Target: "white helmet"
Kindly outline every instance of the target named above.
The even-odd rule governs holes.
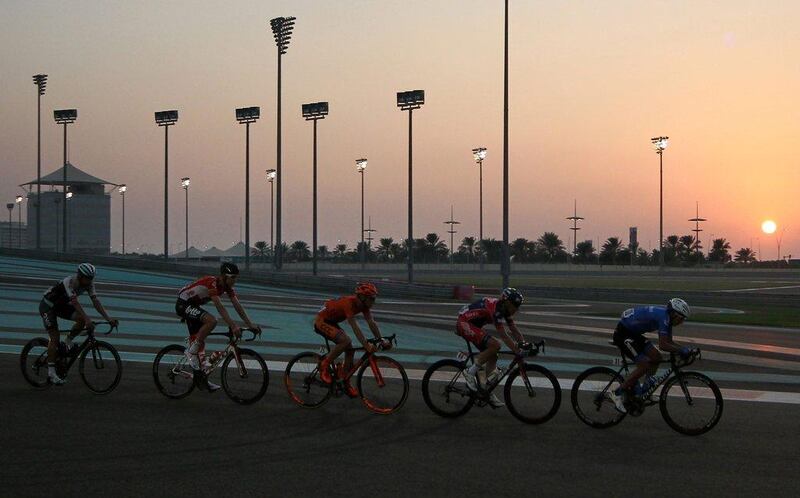
[[[673,310],[680,315],[686,319],[688,319],[690,315],[690,309],[687,303],[683,299],[677,298],[671,298],[668,304],[668,310]]]
[[[79,275],[90,279],[94,278],[96,274],[96,269],[92,264],[88,263],[83,263],[78,266],[78,271],[77,271]]]

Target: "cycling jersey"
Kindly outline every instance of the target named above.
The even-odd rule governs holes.
[[[619,323],[629,335],[641,335],[647,332],[651,332],[658,331],[658,335],[663,335],[668,337],[672,337],[672,326],[669,314],[665,306],[648,306],[644,307],[638,307],[625,310]]]
[[[326,301],[325,305],[318,313],[318,318],[326,322],[337,324],[355,316],[361,312],[366,320],[372,319],[371,313],[368,307],[362,303],[358,296],[352,295]]]
[[[226,288],[218,283],[218,278],[214,276],[205,276],[190,284],[182,288],[179,293],[178,298],[179,299],[193,305],[199,306],[208,303],[212,297],[226,294],[231,298],[237,296],[233,288]]]
[[[70,304],[75,304],[79,295],[86,293],[93,298],[97,297],[93,280],[88,286],[84,287],[79,286],[78,278],[74,276],[70,276],[65,278],[44,292],[43,300],[45,304],[52,308],[64,306]]]
[[[505,317],[498,309],[499,299],[487,297],[465,306],[460,310],[458,317],[458,322],[466,322],[479,328],[481,328],[490,323],[495,325],[497,328],[501,328],[505,323],[510,325],[514,323],[512,317]]]

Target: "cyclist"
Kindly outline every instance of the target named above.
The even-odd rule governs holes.
[[[516,354],[520,354],[520,347],[525,345],[525,339],[516,326],[512,318],[524,301],[522,294],[514,288],[505,288],[502,292],[499,299],[486,297],[462,308],[459,313],[456,326],[456,334],[460,336],[477,347],[480,352],[476,357],[473,365],[468,369],[464,371],[464,377],[469,389],[478,390],[477,375],[480,370],[487,372],[486,382],[494,381],[501,373],[496,367],[498,353],[501,348],[501,343],[481,329],[488,324],[493,324],[505,344]],[[489,399],[489,404],[494,408],[503,407],[504,403],[492,393]],[[511,339],[505,330],[504,323],[508,326],[517,342]]]
[[[361,312],[371,332],[376,339],[382,339],[381,332],[370,311],[376,300],[378,292],[376,286],[371,283],[358,283],[355,289],[355,294],[326,301],[325,305],[318,313],[314,322],[314,332],[336,343],[320,363],[320,379],[327,384],[334,382],[329,371],[330,365],[341,353],[345,351],[345,359],[342,369],[342,375],[352,368],[354,353],[351,340],[339,324],[343,321],[347,321],[359,341],[367,352],[375,352],[376,347],[366,340],[355,318]],[[358,397],[358,391],[349,382],[345,382],[346,394],[351,397]],[[382,349],[391,349],[391,342],[383,340]]]
[[[66,277],[45,292],[39,306],[39,313],[43,320],[44,326],[49,336],[47,356],[48,368],[48,378],[51,383],[57,385],[62,385],[66,382],[56,374],[55,364],[60,337],[57,321],[57,317],[75,322],[65,339],[65,343],[69,351],[73,349],[72,340],[84,329],[94,329],[94,323],[88,316],[78,300],[78,296],[84,293],[88,294],[96,311],[113,326],[118,326],[118,321],[110,318],[96,294],[94,283],[96,269],[91,263],[81,263],[78,267],[75,275]]]
[[[221,294],[227,294],[234,308],[248,328],[255,329],[260,333],[260,327],[254,325],[241,305],[233,288],[239,275],[238,266],[233,263],[226,262],[221,264],[219,276],[206,276],[182,288],[179,293],[175,308],[176,314],[186,322],[190,336],[189,340],[190,345],[185,354],[194,372],[196,381],[204,378],[205,382],[198,382],[198,386],[202,388],[207,387],[210,392],[218,390],[220,386],[209,382],[201,370],[200,354],[204,356],[205,340],[214,329],[218,322],[216,318],[201,307],[209,301],[213,302],[219,314],[228,326],[233,335],[237,338],[241,337],[241,329],[232,319],[220,300]],[[211,365],[205,360],[201,367],[206,368]]]
[[[625,402],[632,397],[645,391],[651,386],[639,386],[637,382],[646,372],[652,377],[656,373],[661,356],[659,350],[648,340],[644,337],[643,333],[658,331],[659,340],[658,348],[664,351],[678,354],[683,360],[691,354],[691,347],[677,345],[672,339],[672,327],[681,325],[690,315],[690,308],[683,299],[673,298],[664,306],[648,306],[631,308],[624,311],[613,335],[613,342],[625,356],[636,363],[636,367],[618,389],[606,391],[606,395],[614,404],[618,411],[625,413]],[[638,392],[633,390],[636,385]]]

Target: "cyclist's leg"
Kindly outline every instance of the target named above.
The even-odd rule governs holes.
[[[72,347],[72,342],[75,337],[79,335],[82,330],[87,326],[82,316],[81,317],[71,305],[72,311],[69,315],[69,319],[75,321],[70,331],[65,338],[65,343],[68,349]]]
[[[57,357],[57,353],[60,337],[57,321],[58,315],[55,309],[42,301],[39,308],[40,314],[42,318],[44,327],[46,329],[49,338],[47,352],[47,359],[48,377],[53,384],[63,384],[64,382],[58,375],[55,369],[55,364]]]
[[[659,357],[658,353],[655,347],[647,340],[642,335],[637,336],[628,336],[622,342],[621,348],[624,354],[635,362],[636,366],[634,370],[630,373],[621,386],[621,388],[627,391],[631,391],[641,377],[653,368],[653,362],[658,361]]]
[[[479,354],[475,362],[481,361],[488,376],[490,374],[495,370],[499,352],[501,348],[500,342],[494,338],[487,335],[486,349]]]
[[[182,308],[181,316],[185,319],[190,336],[190,344],[187,350],[187,356],[194,369],[198,370],[200,367],[199,353],[204,350],[205,340],[217,325],[217,321],[215,317],[198,306],[188,305]]]

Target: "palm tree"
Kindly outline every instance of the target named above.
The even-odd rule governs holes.
[[[440,256],[447,255],[448,249],[445,243],[439,237],[436,233],[428,233],[424,239],[424,244],[423,249],[424,253],[431,256],[438,264]]]
[[[323,260],[329,257],[330,256],[330,252],[327,246],[328,245],[321,245],[319,246],[318,247],[318,257]]]
[[[264,241],[258,241],[254,243],[254,248],[252,251],[252,255],[259,258],[261,261],[265,260],[269,250],[268,244]]]
[[[347,245],[345,244],[337,244],[334,251],[334,256],[340,259],[345,257],[344,256],[346,255],[347,251]]]
[[[387,261],[392,259],[391,248],[394,242],[392,238],[381,238],[380,243],[376,250],[378,256],[380,260]]]
[[[471,258],[475,255],[476,237],[465,237],[462,241],[461,245],[459,247],[459,252],[462,252],[466,254],[469,262],[471,262]]]
[[[576,249],[576,258],[578,262],[585,263],[590,263],[596,259],[595,253],[595,249],[591,240],[586,240],[577,244]]]
[[[549,262],[565,253],[565,252],[563,243],[555,232],[545,232],[537,241],[541,252],[544,254],[548,262]]]
[[[680,257],[683,261],[689,261],[692,252],[696,250],[697,244],[695,237],[691,235],[684,235],[679,238],[678,252]]]
[[[524,238],[517,238],[512,242],[510,246],[512,259],[516,262],[525,262],[529,259],[529,255],[528,250],[530,247],[529,241]]]
[[[730,261],[731,257],[729,253],[731,247],[730,243],[723,238],[713,239],[712,247],[709,253],[709,260],[722,263],[726,263]]]
[[[304,241],[298,240],[291,244],[287,257],[296,261],[307,261],[310,257],[311,253],[308,244]]]
[[[743,263],[748,264],[757,261],[756,254],[752,249],[748,248],[742,248],[735,252],[734,260],[739,263]]]
[[[623,245],[621,239],[617,237],[610,237],[603,245],[600,254],[600,260],[606,263],[616,264],[618,258],[623,248]],[[630,257],[629,253],[627,257]]]

